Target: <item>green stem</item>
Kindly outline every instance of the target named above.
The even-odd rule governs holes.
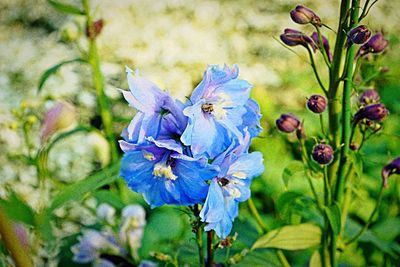
[[[346,241],[346,245],[348,245],[358,240],[364,233],[368,228],[370,224],[371,224],[374,217],[378,211],[382,201],[383,196],[384,186],[382,182],[380,190],[378,194],[378,199],[376,203],[375,207],[367,222],[366,223],[354,237],[347,242]]]
[[[322,112],[321,114],[319,114],[320,125],[322,133],[326,138],[327,136],[325,130],[323,116]]]
[[[308,55],[309,53],[310,63],[311,65],[316,78],[319,85],[325,94],[327,95],[328,92],[323,84],[318,72],[311,49],[308,47],[307,46]]]
[[[318,35],[319,43],[320,50],[323,56],[325,62],[329,70],[331,66],[327,52],[325,49],[323,42],[323,38],[321,32],[320,33],[320,28],[317,26],[315,26]]]
[[[257,222],[260,227],[261,228],[263,233],[267,233],[268,231],[268,229],[264,222],[262,220],[260,215],[257,210],[251,197],[247,200],[247,201],[250,211],[252,215]],[[285,255],[282,250],[278,249],[277,248],[276,253],[283,267],[290,267],[290,265]]]
[[[92,38],[88,38],[89,44],[88,62],[91,65],[92,71],[93,80],[97,96],[97,100],[99,105],[101,117],[104,129],[105,135],[110,147],[111,159],[112,162],[116,162],[118,159],[118,152],[115,140],[115,137],[113,129],[113,119],[108,98],[105,94],[105,90],[104,79],[103,75],[101,71],[100,63],[100,59],[98,53],[97,45],[95,36]],[[89,32],[94,32],[93,19],[90,12],[89,0],[82,0],[85,14],[86,18],[86,26]]]
[[[323,167],[324,179],[324,188],[325,204],[327,207],[331,205],[332,198],[331,197],[331,189],[328,177],[328,170],[327,166],[325,166]]]
[[[203,248],[203,229],[202,224],[199,217],[200,209],[198,204],[195,204],[193,210],[192,210],[197,220],[196,223],[195,234],[196,232],[196,243],[198,248],[199,260],[199,266],[201,267],[205,267],[205,260]]]
[[[7,249],[9,251],[14,262],[17,267],[31,267],[33,266],[28,256],[16,234],[12,223],[1,206],[0,207],[0,234],[2,241]]]
[[[346,189],[344,196],[342,209],[341,216],[341,230],[339,236],[342,236],[344,232],[346,222],[349,208],[351,202],[352,190],[352,182],[355,170],[353,167],[354,163],[351,163],[351,164],[346,175],[347,185],[345,191]]]

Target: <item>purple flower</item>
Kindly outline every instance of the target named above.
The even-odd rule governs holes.
[[[121,175],[126,181],[129,187],[136,192],[142,193],[146,201],[152,208],[166,204],[189,205],[203,202],[207,194],[208,186],[206,182],[216,175],[218,168],[208,164],[206,158],[195,159],[185,154],[183,146],[175,140],[155,140],[150,137],[147,143],[140,145],[131,144],[125,141],[120,141],[121,149],[125,152],[125,156],[123,157],[120,171]]]
[[[182,113],[184,105],[178,101],[172,100],[168,93],[161,90],[152,82],[141,77],[137,73],[134,77],[131,70],[127,67],[126,72],[130,91],[121,90],[125,99],[126,99],[130,106],[134,107],[137,111],[137,113],[132,120],[128,127],[123,133],[124,139],[132,143],[140,143],[144,142],[146,137],[161,138],[169,138],[181,135],[188,121]]]
[[[400,174],[400,157],[398,157],[391,162],[382,169],[382,174],[381,172],[384,187],[387,187],[388,181],[389,176],[390,176],[393,174]]]
[[[372,121],[379,122],[386,118],[389,114],[389,112],[385,106],[385,105],[381,103],[376,103],[378,104],[371,104],[361,108],[358,111],[354,116],[353,121],[354,124],[356,124],[362,120],[365,119]]]
[[[194,157],[205,156],[212,159],[226,149],[235,140],[241,141],[243,138],[243,134],[240,130],[243,124],[243,117],[251,108],[250,106],[246,107],[249,97],[250,90],[252,86],[246,81],[238,79],[238,67],[234,65],[231,69],[225,65],[223,69],[211,64],[206,70],[203,79],[200,83],[194,90],[190,98],[190,105],[184,109],[183,113],[188,117],[188,124],[181,137],[182,144],[190,146]]]
[[[365,55],[369,53],[379,53],[384,51],[389,44],[389,41],[383,37],[382,33],[377,33],[370,38],[367,43],[366,43],[360,47],[356,55],[356,58]]]
[[[322,25],[320,17],[316,15],[316,13],[310,9],[302,5],[297,5],[294,10],[290,11],[290,15],[293,21],[299,24],[309,24],[309,23],[313,24],[317,26],[321,26]]]
[[[317,47],[312,40],[312,39],[303,33],[299,31],[292,29],[286,28],[288,29],[285,29],[283,34],[280,35],[280,40],[281,38],[282,42],[289,46],[295,46],[300,45],[308,48],[310,45],[314,52],[315,50],[316,52]]]
[[[250,140],[250,136],[247,131],[244,142],[240,145],[233,149],[229,149],[215,159],[214,163],[219,165],[221,169],[217,176],[212,179],[206,200],[200,214],[202,221],[206,222],[205,231],[215,230],[216,234],[222,239],[226,238],[231,232],[233,221],[238,215],[238,203],[245,201],[250,197],[250,185],[253,178],[259,175],[264,171],[263,158],[260,152],[247,153]]]
[[[322,34],[322,41],[324,49],[327,54],[329,61],[332,62],[332,58],[333,56],[330,50],[330,47],[328,39],[324,36]],[[317,32],[313,32],[311,36],[311,38],[315,44],[318,49],[321,49],[320,43],[319,39],[318,34]]]

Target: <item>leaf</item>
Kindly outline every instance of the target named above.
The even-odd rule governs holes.
[[[303,174],[304,174],[305,168],[303,163],[299,161],[291,161],[284,169],[282,175],[282,179],[284,183],[286,188],[287,188],[290,180],[291,179],[296,176]]]
[[[54,198],[50,206],[47,211],[50,213],[61,206],[70,201],[74,200],[78,200],[84,197],[86,193],[95,191],[97,189],[103,186],[111,183],[118,179],[119,175],[119,164],[114,164],[109,167],[105,168],[98,172],[76,183],[66,187],[66,188]]]
[[[122,201],[114,192],[107,190],[98,190],[92,194],[97,200],[100,203],[105,203],[109,204],[114,207],[118,209],[121,209],[126,206],[125,205]]]
[[[61,67],[67,64],[78,62],[87,62],[83,59],[81,58],[77,58],[75,59],[63,61],[51,67],[45,71],[42,75],[39,80],[38,89],[38,93],[41,91],[45,83],[50,76],[56,73],[59,69]]]
[[[94,128],[89,127],[82,125],[80,125],[75,128],[66,132],[63,132],[59,134],[48,144],[46,148],[48,152],[49,152],[52,147],[57,143],[62,140],[76,133],[85,132],[89,132],[94,130]]]
[[[339,234],[339,233],[341,229],[341,215],[340,208],[337,203],[336,203],[332,205],[324,208],[325,212],[326,216],[327,214],[328,219],[333,231],[336,235]]]
[[[54,8],[58,11],[65,13],[79,15],[84,15],[84,12],[77,7],[70,5],[61,3],[57,1],[52,0],[48,0],[48,3]]]
[[[285,226],[275,230],[269,232],[261,237],[256,241],[252,247],[252,250],[259,248],[276,248],[288,250],[296,250],[305,249],[317,246],[320,244],[321,234],[321,229],[317,226],[313,224],[307,223],[302,224]]]
[[[22,222],[28,225],[34,225],[35,221],[35,213],[29,205],[27,204],[22,200],[13,192],[11,192],[10,196],[6,199],[0,199],[0,204],[4,210],[7,214],[12,220]]]
[[[309,267],[321,267],[322,265],[322,263],[319,251],[317,249],[312,255],[310,260]]]

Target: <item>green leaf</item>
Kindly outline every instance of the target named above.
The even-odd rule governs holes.
[[[109,167],[105,168],[98,172],[78,182],[66,187],[66,188],[54,198],[50,206],[47,211],[50,213],[56,209],[60,207],[66,203],[73,200],[78,200],[84,197],[86,193],[93,192],[97,189],[103,186],[111,183],[118,179],[119,175],[119,164],[114,164]]]
[[[321,234],[321,229],[317,226],[313,224],[306,223],[302,224],[285,226],[269,232],[261,237],[256,241],[252,247],[252,250],[260,248],[276,248],[288,250],[296,250],[305,249],[318,246],[320,244]]]
[[[114,192],[107,190],[98,190],[92,194],[97,200],[100,203],[105,203],[109,204],[114,207],[118,209],[121,209],[126,206],[125,205],[119,197],[119,196],[114,193]]]
[[[0,204],[11,220],[22,222],[28,225],[34,225],[35,219],[35,213],[29,205],[27,204],[22,200],[13,192],[11,192],[10,196],[6,199],[0,199]]]
[[[320,255],[319,250],[316,250],[312,255],[310,260],[309,267],[321,267],[322,265],[322,263]]]
[[[48,3],[54,8],[58,11],[65,13],[79,15],[84,15],[84,12],[77,7],[70,5],[61,3],[57,1],[52,0],[48,0]]]
[[[38,88],[38,92],[40,92],[42,89],[45,83],[51,75],[55,74],[59,69],[61,67],[67,64],[78,62],[87,62],[83,59],[81,58],[77,58],[75,59],[63,61],[53,66],[45,71],[42,75],[39,80]]]
[[[299,175],[304,176],[305,168],[303,163],[299,161],[292,161],[285,167],[282,174],[282,178],[286,188],[288,188],[289,181],[293,178],[299,176]]]
[[[48,153],[52,147],[57,143],[62,140],[76,133],[85,132],[89,132],[94,130],[94,128],[85,126],[84,125],[80,125],[75,128],[66,132],[61,133],[56,136],[47,146],[46,148]]]
[[[336,235],[339,234],[341,227],[341,215],[340,208],[337,203],[336,203],[332,205],[324,208],[326,214],[333,231]]]

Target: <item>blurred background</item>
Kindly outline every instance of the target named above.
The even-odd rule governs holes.
[[[312,137],[319,129],[318,118],[305,108],[306,97],[314,93],[322,94],[309,65],[306,50],[298,47],[289,50],[280,43],[279,36],[285,28],[295,28],[311,35],[313,27],[296,25],[290,20],[289,12],[297,4],[303,4],[313,9],[328,26],[337,29],[339,1],[294,1],[290,0],[252,1],[213,1],[171,0],[156,1],[122,0],[91,1],[94,19],[104,19],[104,27],[98,39],[102,70],[106,79],[106,94],[111,101],[116,120],[114,131],[118,135],[136,112],[125,103],[117,88],[127,89],[125,66],[139,70],[141,75],[153,81],[177,98],[184,100],[201,79],[207,64],[238,64],[241,77],[254,85],[253,96],[261,106],[263,134],[253,142],[252,149],[264,152],[266,170],[262,177],[255,180],[252,188],[256,204],[271,228],[280,224],[294,222],[306,212],[306,203],[298,203],[297,213],[283,214],[289,202],[282,198],[285,192],[307,192],[308,184],[302,175],[294,174],[286,186],[282,178],[284,168],[299,156],[294,137],[282,135],[275,128],[275,121],[281,113],[293,113],[304,120],[307,134]],[[0,0],[0,128],[0,198],[8,196],[7,188],[11,188],[34,209],[45,198],[51,198],[55,187],[49,184],[47,195],[37,190],[38,182],[35,168],[15,158],[28,151],[20,126],[22,120],[33,119],[29,134],[33,150],[40,145],[40,132],[44,114],[58,101],[62,100],[74,104],[76,122],[98,126],[100,118],[89,69],[80,64],[65,65],[47,80],[39,93],[38,86],[41,75],[49,68],[62,61],[77,58],[87,46],[83,18],[57,12],[44,0]],[[384,103],[390,111],[390,115],[383,124],[383,131],[372,138],[364,148],[364,175],[357,178],[357,197],[351,205],[351,216],[356,221],[365,221],[373,208],[380,180],[380,169],[400,153],[400,27],[400,1],[381,0],[377,2],[364,23],[374,32],[381,31],[390,42],[389,48],[382,57],[372,58],[371,62],[380,72],[372,86],[378,90]],[[107,143],[102,136],[94,133],[81,133],[56,144],[49,156],[49,170],[56,181],[51,183],[66,185],[76,182],[109,162]],[[392,245],[366,240],[364,245],[367,249],[351,251],[352,257],[342,257],[351,266],[379,265],[388,254],[398,258],[400,251],[397,243],[400,237],[399,198],[399,180],[393,176],[385,195],[378,222],[373,225],[378,236]],[[182,254],[194,258],[195,250],[187,218],[171,206],[150,211],[146,205],[149,221],[140,253],[146,257],[152,250],[173,251],[176,247],[189,250]],[[84,203],[75,203],[66,208],[67,214],[60,212],[60,218],[69,217],[59,224],[60,239],[79,232],[80,228],[90,224],[92,216],[87,207],[96,206],[95,200],[90,198]],[[239,233],[237,251],[251,244],[257,236],[257,225],[247,218],[247,207],[244,202],[234,228]],[[252,260],[252,265],[265,266],[262,260],[269,257],[274,267],[273,255],[263,251],[258,255],[249,255],[242,264]],[[307,263],[310,254],[306,252],[289,254],[301,266]],[[318,58],[317,63],[326,82],[327,77],[322,58]],[[23,118],[14,115],[27,106],[31,111]],[[334,32],[323,29],[333,48]],[[62,1],[79,6],[80,1]],[[133,201],[144,202],[137,195]]]

